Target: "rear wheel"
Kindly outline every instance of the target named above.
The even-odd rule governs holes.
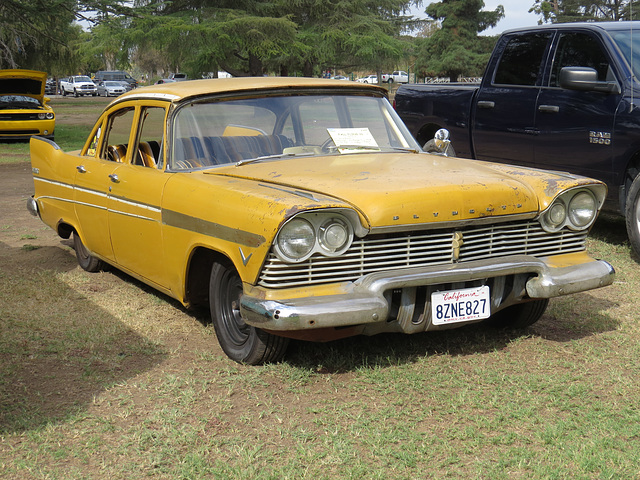
[[[83,269],[89,272],[96,272],[104,268],[104,263],[100,260],[92,255],[90,253],[84,245],[79,235],[75,232],[73,233],[74,241],[74,247],[78,263]]]
[[[640,174],[633,180],[627,196],[625,212],[626,227],[629,240],[632,248],[636,255],[640,256]]]
[[[489,318],[487,322],[493,326],[501,328],[523,329],[536,323],[543,315],[549,303],[549,299],[539,299],[511,306],[504,309]]]
[[[209,288],[209,300],[211,316],[219,343],[226,354],[234,361],[252,365],[256,365],[278,361],[283,357],[289,342],[289,339],[268,333],[245,323],[240,310],[240,302],[243,292],[242,280],[231,264],[214,263],[211,273]]]

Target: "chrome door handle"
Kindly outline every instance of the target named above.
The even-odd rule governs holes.
[[[118,174],[110,174],[109,177],[113,183],[119,183],[119,179],[117,175]]]
[[[76,168],[79,173],[86,173],[86,169],[84,165],[80,165],[76,167]]]
[[[478,101],[477,104],[478,108],[489,109],[494,108],[495,106],[495,102],[491,101]]]
[[[539,111],[545,113],[559,113],[559,106],[551,105],[540,105],[538,108]]]

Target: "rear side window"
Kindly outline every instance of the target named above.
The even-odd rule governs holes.
[[[553,32],[541,32],[520,35],[513,37],[507,44],[497,67],[494,79],[494,84],[516,85],[523,86],[535,86],[537,81],[546,49]]]

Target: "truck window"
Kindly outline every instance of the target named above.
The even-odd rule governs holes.
[[[593,37],[585,33],[573,32],[568,33],[563,33],[559,36],[558,45],[553,63],[549,85],[555,87],[559,86],[559,76],[560,70],[564,67],[590,67],[597,71],[599,81],[613,80],[612,74],[609,67],[609,61],[605,53],[597,40]]]
[[[543,57],[552,34],[551,32],[545,32],[541,33],[534,33],[515,36],[511,38],[505,48],[498,65],[496,71],[493,84],[519,85],[522,86],[535,86],[538,78]]]

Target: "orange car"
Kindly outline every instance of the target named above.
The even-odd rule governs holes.
[[[386,332],[418,333],[489,320],[517,327],[529,326],[542,316],[550,298],[611,284],[614,270],[606,261],[594,260],[585,251],[586,238],[606,195],[604,183],[578,176],[447,157],[423,152],[396,114],[381,87],[322,79],[272,77],[183,81],[139,88],[120,96],[103,111],[80,151],[63,152],[55,143],[36,137],[31,140],[31,161],[36,192],[28,208],[65,239],[73,235],[78,262],[87,271],[97,271],[107,262],[187,305],[207,304],[221,348],[235,361],[255,364],[282,359],[289,338],[323,341],[353,335]]]

